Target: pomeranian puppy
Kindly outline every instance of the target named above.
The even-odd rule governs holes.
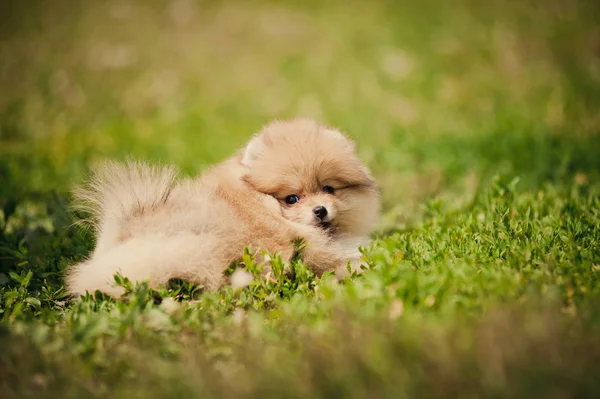
[[[335,269],[337,277],[345,276],[348,264],[356,271],[360,265],[359,246],[365,243],[379,216],[380,202],[379,190],[368,169],[357,157],[354,142],[339,131],[305,119],[271,122],[234,156],[213,167],[197,178],[176,179],[177,171],[172,167],[152,167],[142,163],[108,163],[95,172],[90,182],[75,192],[75,206],[90,212],[97,238],[96,247],[89,259],[70,268],[67,275],[67,290],[74,295],[89,293],[99,290],[111,296],[120,296],[124,289],[114,285],[114,275],[118,273],[134,282],[148,281],[153,288],[175,277],[204,285],[205,289],[214,290],[227,281],[224,273],[243,253],[244,248],[250,246],[260,258],[261,252],[278,253],[284,261],[291,261],[296,247],[294,242],[301,237],[308,245],[300,251],[304,263],[318,275]]]

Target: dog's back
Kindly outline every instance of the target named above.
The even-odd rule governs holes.
[[[244,246],[252,243],[254,236],[260,241],[261,231],[252,230],[250,226],[255,227],[250,220],[263,214],[262,198],[253,200],[252,194],[247,192],[238,178],[234,163],[228,163],[208,172],[201,178],[176,181],[176,170],[172,167],[153,167],[137,162],[120,163],[110,162],[95,172],[89,183],[75,191],[75,207],[87,211],[91,216],[89,220],[96,233],[97,245],[89,259],[71,267],[66,278],[68,291],[75,295],[99,290],[114,296],[120,295],[123,290],[114,286],[114,274],[119,273],[133,281],[148,281],[154,287],[176,277],[203,284],[208,289],[217,289],[224,281],[223,273],[230,263],[242,254]],[[249,203],[255,204],[248,209],[239,210],[237,205]],[[272,237],[276,234],[262,232]]]
[[[180,274],[184,274],[190,260],[185,258],[192,249],[199,250],[199,231],[190,227],[195,218],[198,225],[202,226],[202,215],[192,215],[177,203],[190,196],[180,192],[186,190],[185,184],[181,188],[176,182],[177,170],[171,166],[153,167],[141,162],[120,163],[111,161],[104,164],[93,173],[89,182],[74,191],[74,207],[89,214],[88,222],[95,231],[97,240],[95,249],[88,260],[70,267],[67,277],[67,288],[71,294],[83,294],[97,289],[112,295],[119,295],[123,290],[119,287],[113,287],[113,275],[119,272],[133,281],[154,280],[166,281],[174,265],[179,267]],[[204,246],[214,245],[209,235],[201,238]],[[200,206],[195,208],[198,213],[208,211]],[[173,213],[173,208],[179,208],[179,213]],[[184,254],[184,258],[178,259],[179,253]]]

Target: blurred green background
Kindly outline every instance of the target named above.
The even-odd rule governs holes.
[[[551,179],[566,179],[599,166],[598,149],[600,60],[599,8],[592,1],[467,1],[371,2],[349,1],[310,2],[78,1],[3,1],[0,10],[0,117],[2,197],[49,191],[65,192],[74,183],[80,182],[91,163],[110,157],[132,156],[178,164],[186,173],[195,173],[230,154],[270,119],[307,115],[341,128],[359,141],[362,157],[370,164],[384,189],[386,209],[411,217],[411,204],[453,188],[472,185],[486,171],[519,173],[528,185]]]

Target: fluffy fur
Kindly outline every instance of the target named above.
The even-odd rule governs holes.
[[[348,262],[356,268],[360,264],[358,246],[364,243],[378,218],[380,201],[377,187],[367,168],[356,156],[354,143],[338,131],[306,119],[269,124],[235,155],[210,169],[200,177],[176,180],[177,171],[172,167],[151,167],[143,163],[129,162],[125,164],[110,162],[95,172],[89,184],[76,191],[76,205],[90,212],[97,237],[97,246],[88,260],[71,267],[66,278],[69,293],[76,295],[99,290],[114,296],[122,294],[122,288],[114,286],[113,274],[119,273],[133,281],[147,280],[154,287],[173,278],[180,278],[203,284],[208,289],[216,289],[225,282],[224,271],[242,255],[244,247],[251,245],[252,249],[279,253],[287,261],[293,256],[295,238],[302,238],[310,244],[302,252],[304,262],[317,274],[332,270],[339,276],[344,276]],[[316,207],[325,207],[327,215],[317,216]]]

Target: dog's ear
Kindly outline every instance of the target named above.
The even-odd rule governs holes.
[[[356,143],[348,136],[338,130],[333,128],[325,127],[321,131],[324,135],[339,142],[355,151],[356,149]]]
[[[260,158],[263,153],[265,152],[266,148],[262,135],[256,135],[247,145],[244,150],[242,160],[242,164],[248,168],[251,168],[253,162]]]

